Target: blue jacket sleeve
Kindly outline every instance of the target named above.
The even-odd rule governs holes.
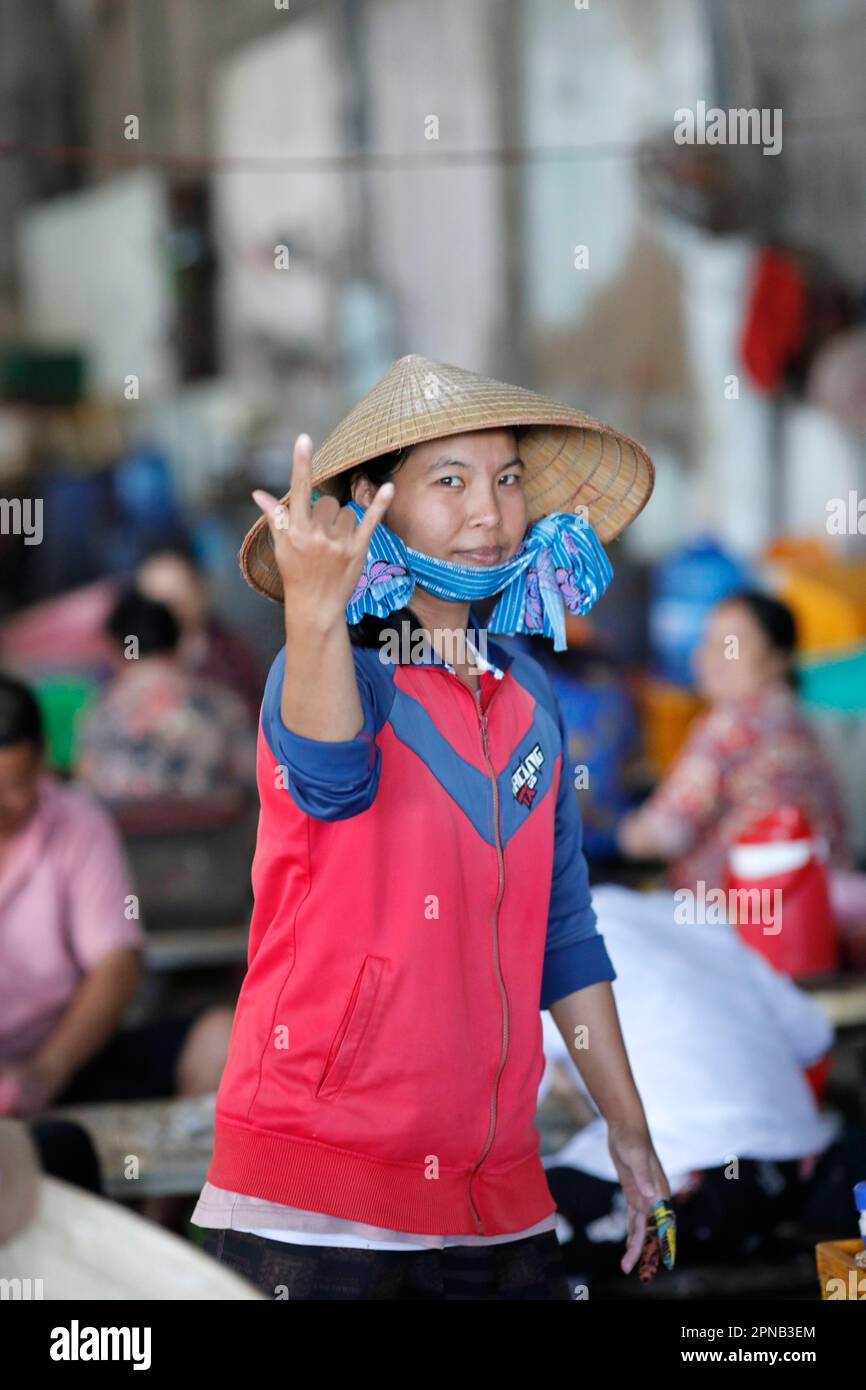
[[[368,809],[376,797],[382,756],[374,738],[380,725],[374,688],[362,663],[355,654],[355,668],[364,719],[364,726],[353,739],[340,741],[321,741],[302,736],[287,729],[281,718],[281,699],[285,661],[284,646],[272,665],[265,687],[261,714],[263,733],[275,760],[275,769],[282,767],[287,792],[301,810],[318,820],[333,821],[350,818]]]
[[[577,797],[574,788],[567,733],[559,702],[553,694],[562,747],[562,764],[555,815],[555,837],[552,881],[540,1006],[543,1010],[575,991],[603,980],[614,980],[616,974],[597,926],[597,919],[591,900],[587,864],[582,848],[582,828]]]

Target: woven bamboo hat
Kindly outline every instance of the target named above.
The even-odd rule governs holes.
[[[350,468],[389,452],[439,437],[487,428],[520,426],[520,455],[526,465],[524,483],[529,525],[554,512],[582,512],[602,542],[613,540],[640,513],[652,493],[655,468],[645,450],[633,440],[579,410],[520,387],[500,382],[469,370],[413,354],[400,358],[329,434],[311,459],[311,481],[320,493],[337,494],[336,476]],[[247,533],[238,556],[243,577],[257,592],[282,603],[283,594],[266,516],[261,515]],[[289,492],[280,501],[289,502]]]

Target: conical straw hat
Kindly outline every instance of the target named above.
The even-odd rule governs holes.
[[[338,493],[331,480],[349,468],[389,452],[435,438],[484,428],[521,426],[519,453],[526,466],[523,483],[530,524],[556,511],[583,513],[603,543],[616,538],[643,508],[651,495],[655,468],[645,450],[635,441],[579,410],[523,388],[494,380],[472,371],[412,354],[400,358],[328,435],[311,459],[311,482],[323,493]],[[262,515],[245,535],[239,558],[244,579],[263,595],[282,603],[282,588],[266,517]]]

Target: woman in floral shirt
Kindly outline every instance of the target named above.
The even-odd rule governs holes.
[[[636,857],[659,857],[669,861],[668,878],[671,887],[695,889],[700,880],[709,888],[724,888],[728,849],[746,825],[784,803],[799,805],[828,846],[830,864],[844,869],[850,862],[842,801],[832,768],[815,733],[798,706],[792,661],[797,631],[791,610],[774,599],[748,590],[724,600],[714,611],[695,659],[698,688],[711,707],[694,723],[682,752],[653,795],[619,825],[619,846],[624,854]]]
[[[192,675],[182,668],[177,655],[180,632],[176,618],[165,605],[145,597],[132,588],[119,598],[107,625],[119,648],[118,675],[100,699],[85,711],[79,734],[79,753],[75,775],[106,802],[127,803],[153,799],[218,802],[243,799],[254,794],[256,729],[242,699],[233,691],[208,678]]]

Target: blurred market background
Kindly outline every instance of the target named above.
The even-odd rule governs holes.
[[[264,677],[282,641],[281,612],[243,584],[236,561],[241,538],[258,513],[250,489],[287,490],[293,439],[304,429],[317,444],[352,404],[404,353],[464,365],[574,403],[644,443],[657,467],[654,498],[611,553],[617,582],[587,620],[572,620],[561,682],[576,763],[591,762],[593,780],[581,804],[593,879],[643,885],[651,872],[618,854],[616,824],[669,770],[702,708],[691,660],[715,604],[748,585],[780,596],[797,616],[801,704],[832,758],[844,795],[856,867],[866,864],[866,189],[863,173],[865,0],[621,0],[584,6],[560,1],[292,0],[48,0],[0,3],[0,615],[0,668],[29,682],[47,722],[50,764],[62,778],[76,769],[82,720],[113,678],[117,645],[105,625],[118,595],[151,564],[149,594],[172,607],[179,631],[153,641],[237,698],[212,717],[255,728]],[[257,802],[248,776],[211,760],[189,797],[106,795],[130,853],[151,945],[147,978],[131,1017],[234,998],[244,968]],[[783,111],[782,145],[676,143],[675,112],[697,104]],[[854,973],[866,970],[866,928],[851,927],[837,966]],[[42,499],[40,544],[22,534],[29,499]]]

